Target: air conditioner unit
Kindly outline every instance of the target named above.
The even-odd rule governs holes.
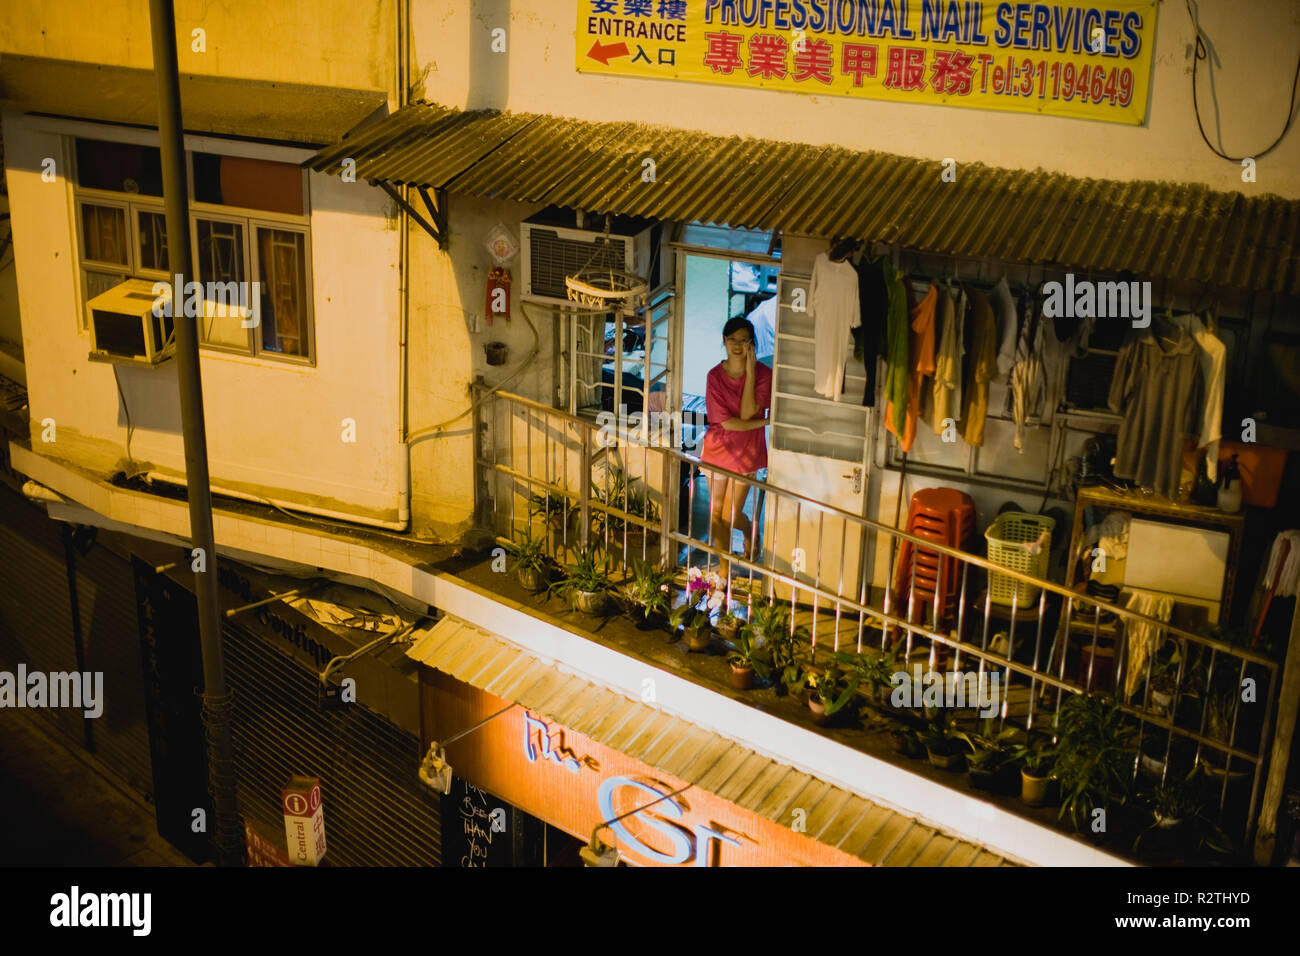
[[[630,272],[649,280],[651,289],[657,286],[659,265],[655,247],[659,231],[657,225],[649,224],[635,231],[617,234],[612,229],[608,237],[601,231],[573,228],[549,222],[521,222],[522,289],[524,294],[569,301],[564,279],[589,265],[609,266]],[[607,239],[613,250],[612,254],[600,248]]]
[[[171,354],[164,351],[172,332],[171,316],[154,316],[153,309],[157,297],[153,291],[153,282],[140,279],[129,279],[90,300],[87,305],[92,336],[92,358],[150,364],[159,364]]]

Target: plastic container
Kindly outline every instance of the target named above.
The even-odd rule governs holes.
[[[1010,511],[1002,513],[985,532],[990,562],[1036,577],[1045,577],[1051,550],[1051,536],[1056,522],[1050,517]],[[994,572],[989,573],[989,598],[993,603],[1023,607],[1036,601],[1041,589],[1037,586]]]

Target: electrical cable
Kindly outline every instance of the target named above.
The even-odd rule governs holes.
[[[1281,133],[1273,143],[1262,151],[1240,157],[1232,157],[1221,151],[1212,144],[1205,132],[1201,118],[1197,95],[1197,66],[1200,60],[1208,58],[1208,50],[1203,40],[1203,35],[1191,6],[1191,0],[1184,0],[1195,32],[1195,42],[1192,79],[1192,100],[1199,131],[1207,147],[1218,156],[1226,160],[1239,163],[1248,158],[1258,160],[1278,146],[1289,130],[1295,116],[1295,103],[1297,86],[1300,82],[1300,56],[1298,59],[1290,97],[1288,101],[1288,110],[1286,122]]]

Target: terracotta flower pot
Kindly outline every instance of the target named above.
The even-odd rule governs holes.
[[[754,671],[752,667],[746,666],[740,666],[732,662],[729,673],[731,686],[735,689],[740,690],[747,690],[753,688],[754,676]]]
[[[1021,776],[1022,783],[1021,790],[1021,800],[1030,806],[1044,806],[1048,801],[1048,790],[1050,782],[1050,776],[1039,777],[1030,775],[1028,771],[1021,769]]]
[[[809,708],[814,715],[824,717],[826,713],[826,706],[819,696],[813,694],[808,699]]]
[[[689,651],[698,653],[707,651],[711,644],[712,635],[709,626],[689,628],[685,629],[685,638]]]

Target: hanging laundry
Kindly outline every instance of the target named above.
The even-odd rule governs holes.
[[[814,390],[823,396],[838,401],[842,393],[846,362],[849,355],[851,329],[861,325],[858,272],[849,261],[834,261],[823,251],[815,260],[809,291],[808,314],[814,321]]]
[[[854,356],[860,358],[866,369],[867,381],[862,404],[869,407],[874,405],[876,376],[878,368],[878,358],[885,353],[887,320],[890,299],[888,282],[885,271],[887,260],[883,257],[872,259],[863,256],[857,267],[859,279],[860,326],[853,330],[855,345]]]
[[[1221,430],[1226,371],[1226,346],[1206,328],[1199,316],[1190,313],[1171,317],[1171,321],[1191,334],[1197,345],[1203,383],[1205,389],[1197,442],[1197,447],[1206,449],[1206,471],[1208,479],[1214,482],[1217,478],[1219,444],[1222,436]]]
[[[939,342],[936,354],[933,387],[933,429],[936,434],[943,434],[945,419],[959,420],[961,413],[961,380],[963,348],[963,331],[961,318],[965,309],[965,294],[960,292],[960,301],[955,302],[951,289],[943,289],[939,294],[940,325]]]
[[[892,402],[887,409],[887,428],[899,437],[901,449],[905,452],[910,451],[915,438],[917,417],[921,408],[923,379],[935,372],[935,318],[939,295],[937,287],[931,284],[927,293],[910,311],[910,329],[908,341],[909,365],[906,383],[906,406],[901,429],[896,427],[898,406]]]
[[[1165,636],[1165,630],[1154,624],[1126,619],[1127,660],[1125,664],[1124,692],[1127,699],[1131,698],[1146,677],[1146,663],[1148,658],[1154,656]],[[1133,589],[1125,606],[1136,613],[1168,622],[1171,616],[1174,602],[1172,597]]]
[[[964,404],[962,409],[963,437],[968,445],[979,447],[984,443],[984,428],[988,405],[989,384],[996,374],[997,344],[997,329],[992,307],[987,296],[981,291],[974,289],[971,293],[971,339],[970,356],[963,393]]]
[[[887,262],[882,265],[886,278],[889,302],[884,331],[883,353],[886,363],[886,372],[883,392],[886,403],[886,426],[897,436],[905,431],[909,374],[909,311],[904,277]]]
[[[1040,415],[1045,396],[1043,355],[1044,349],[1044,322],[1037,316],[1032,300],[1026,296],[1023,306],[1024,315],[1010,377],[1010,391],[1008,397],[1014,423],[1013,446],[1023,454],[1023,442],[1028,419]]]
[[[1192,334],[1157,317],[1148,328],[1134,331],[1122,347],[1114,371],[1108,401],[1110,410],[1123,416],[1119,431],[1114,476],[1152,487],[1160,494],[1172,499],[1178,495],[1184,439],[1197,420],[1200,361]]]
[[[994,287],[991,293],[991,299],[998,325],[999,343],[997,358],[997,371],[1000,376],[1007,375],[1015,363],[1017,343],[1018,315],[1016,304],[1004,275]]]

